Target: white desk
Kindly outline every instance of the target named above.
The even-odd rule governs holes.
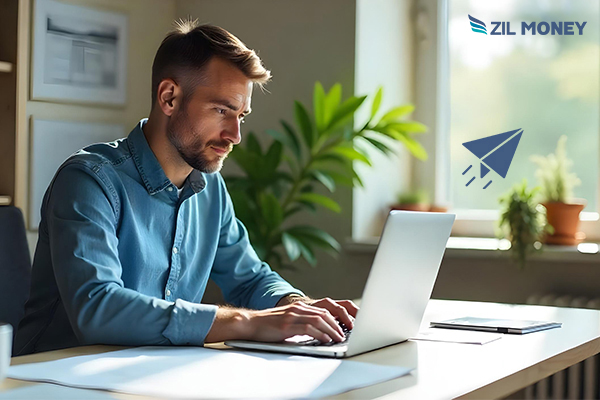
[[[428,306],[422,327],[426,328],[431,320],[470,316],[523,319],[552,320],[564,323],[562,328],[522,335],[506,335],[501,339],[482,346],[474,345],[431,342],[407,342],[350,358],[359,361],[388,365],[413,366],[417,368],[411,375],[336,396],[334,398],[355,399],[376,398],[413,399],[483,398],[496,398],[508,395],[552,374],[579,362],[600,352],[600,311],[551,307],[506,305],[502,304],[432,300]],[[12,365],[58,359],[72,356],[116,350],[124,348],[115,346],[86,346],[13,358]],[[35,385],[49,385],[7,379],[0,387],[0,394],[19,388]],[[143,399],[139,396],[107,393],[105,398],[128,399]],[[76,394],[90,394],[97,398],[100,392],[60,388]]]

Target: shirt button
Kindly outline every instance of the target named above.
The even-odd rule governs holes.
[[[177,254],[178,252],[178,248],[174,246],[172,250],[174,254]]]
[[[166,291],[166,296],[170,296],[171,294],[171,292],[168,288]]]
[[[168,189],[167,190],[170,192],[174,191],[172,190],[174,189],[170,186],[166,188]]]

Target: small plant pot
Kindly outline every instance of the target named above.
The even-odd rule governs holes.
[[[585,206],[585,201],[578,203],[571,203],[551,202],[542,204],[546,209],[546,214],[548,222],[554,229],[553,234],[547,234],[544,238],[544,243],[548,244],[567,245],[576,245],[586,237],[582,232],[578,232],[579,224],[579,215]]]
[[[430,212],[439,212],[446,213],[448,210],[448,208],[443,206],[438,206],[432,205],[429,209]]]
[[[414,211],[429,211],[430,207],[430,205],[429,204],[421,203],[413,203],[411,204],[396,204],[391,206],[391,210],[395,210]]]

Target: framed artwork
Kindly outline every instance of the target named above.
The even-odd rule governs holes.
[[[34,14],[32,85],[32,100],[60,101],[75,103],[85,102],[124,105],[126,100],[126,85],[128,22],[126,14],[102,11],[82,6],[67,4],[52,0],[36,0]]]
[[[125,127],[118,124],[90,123],[59,121],[37,119],[31,118],[31,141],[29,195],[29,211],[28,226],[30,230],[37,230],[40,220],[40,213],[43,197],[58,168],[71,155],[82,148],[94,143],[110,142],[126,136]]]

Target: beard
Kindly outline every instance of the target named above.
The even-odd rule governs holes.
[[[192,125],[189,121],[187,111],[184,106],[180,112],[170,118],[167,127],[167,136],[170,142],[176,149],[183,160],[191,167],[204,173],[211,174],[220,171],[223,165],[223,162],[229,153],[227,153],[223,156],[209,157],[206,153],[208,152],[213,153],[211,146],[221,149],[226,149],[231,151],[232,145],[228,140],[216,140],[204,141],[199,134],[195,132]]]

